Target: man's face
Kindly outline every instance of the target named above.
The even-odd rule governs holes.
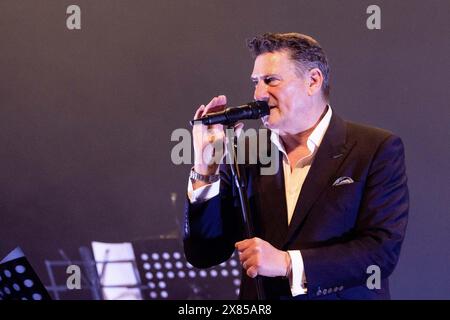
[[[300,77],[294,61],[292,61],[287,51],[277,51],[272,53],[265,53],[258,56],[255,61],[251,78],[255,86],[254,99],[267,101],[272,108],[269,115],[262,119],[265,126],[271,129],[276,129],[280,130],[280,134],[294,134],[308,129],[306,123],[302,123],[302,118],[306,118],[308,98],[307,89],[307,83],[304,77]]]

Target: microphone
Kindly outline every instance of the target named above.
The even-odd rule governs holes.
[[[234,107],[229,107],[221,111],[217,112],[210,113],[201,118],[192,120],[190,122],[191,126],[197,123],[202,123],[203,125],[207,125],[222,124],[227,125],[232,124],[240,120],[249,119],[258,119],[264,116],[269,115],[270,111],[270,107],[266,101],[254,101],[240,106]]]

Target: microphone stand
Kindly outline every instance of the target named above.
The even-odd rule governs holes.
[[[246,239],[254,238],[254,232],[252,222],[250,216],[250,208],[248,199],[247,194],[247,182],[245,172],[241,172],[237,157],[237,138],[238,137],[234,136],[231,145],[232,145],[229,151],[229,162],[232,175],[235,186],[236,185],[239,195],[242,214],[242,219],[244,224],[245,230],[245,235]],[[264,290],[261,277],[258,275],[256,278],[256,288],[258,300],[264,300],[265,298]],[[227,124],[227,130],[232,129],[234,133],[234,124]]]

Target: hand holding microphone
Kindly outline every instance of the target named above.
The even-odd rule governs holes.
[[[227,100],[225,95],[219,95],[211,100],[206,106],[202,105],[198,108],[195,114],[194,119],[190,122],[193,128],[194,160],[195,158],[194,169],[198,174],[209,176],[217,174],[219,163],[223,156],[225,135],[223,125],[235,124],[235,130],[239,132],[243,127],[243,123],[237,123],[239,120],[250,119],[257,119],[270,114],[270,109],[266,101],[259,101],[251,102],[242,106],[225,108]],[[207,184],[197,180],[193,186],[195,189]]]
[[[225,133],[221,124],[206,126],[201,124],[201,122],[196,122],[196,120],[201,118],[212,112],[217,112],[224,109],[227,101],[224,95],[215,97],[206,105],[201,105],[196,111],[193,122],[194,123],[192,131],[193,135],[194,157],[194,171],[203,175],[216,175],[219,164],[214,161],[215,152],[213,146],[215,144],[223,144]],[[199,181],[193,185],[194,189],[206,184]]]

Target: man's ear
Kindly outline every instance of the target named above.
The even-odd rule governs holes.
[[[323,81],[323,75],[319,68],[314,68],[310,70],[309,70],[307,74],[308,85],[308,89],[307,90],[309,96],[315,95],[316,94],[320,92],[322,87]]]

